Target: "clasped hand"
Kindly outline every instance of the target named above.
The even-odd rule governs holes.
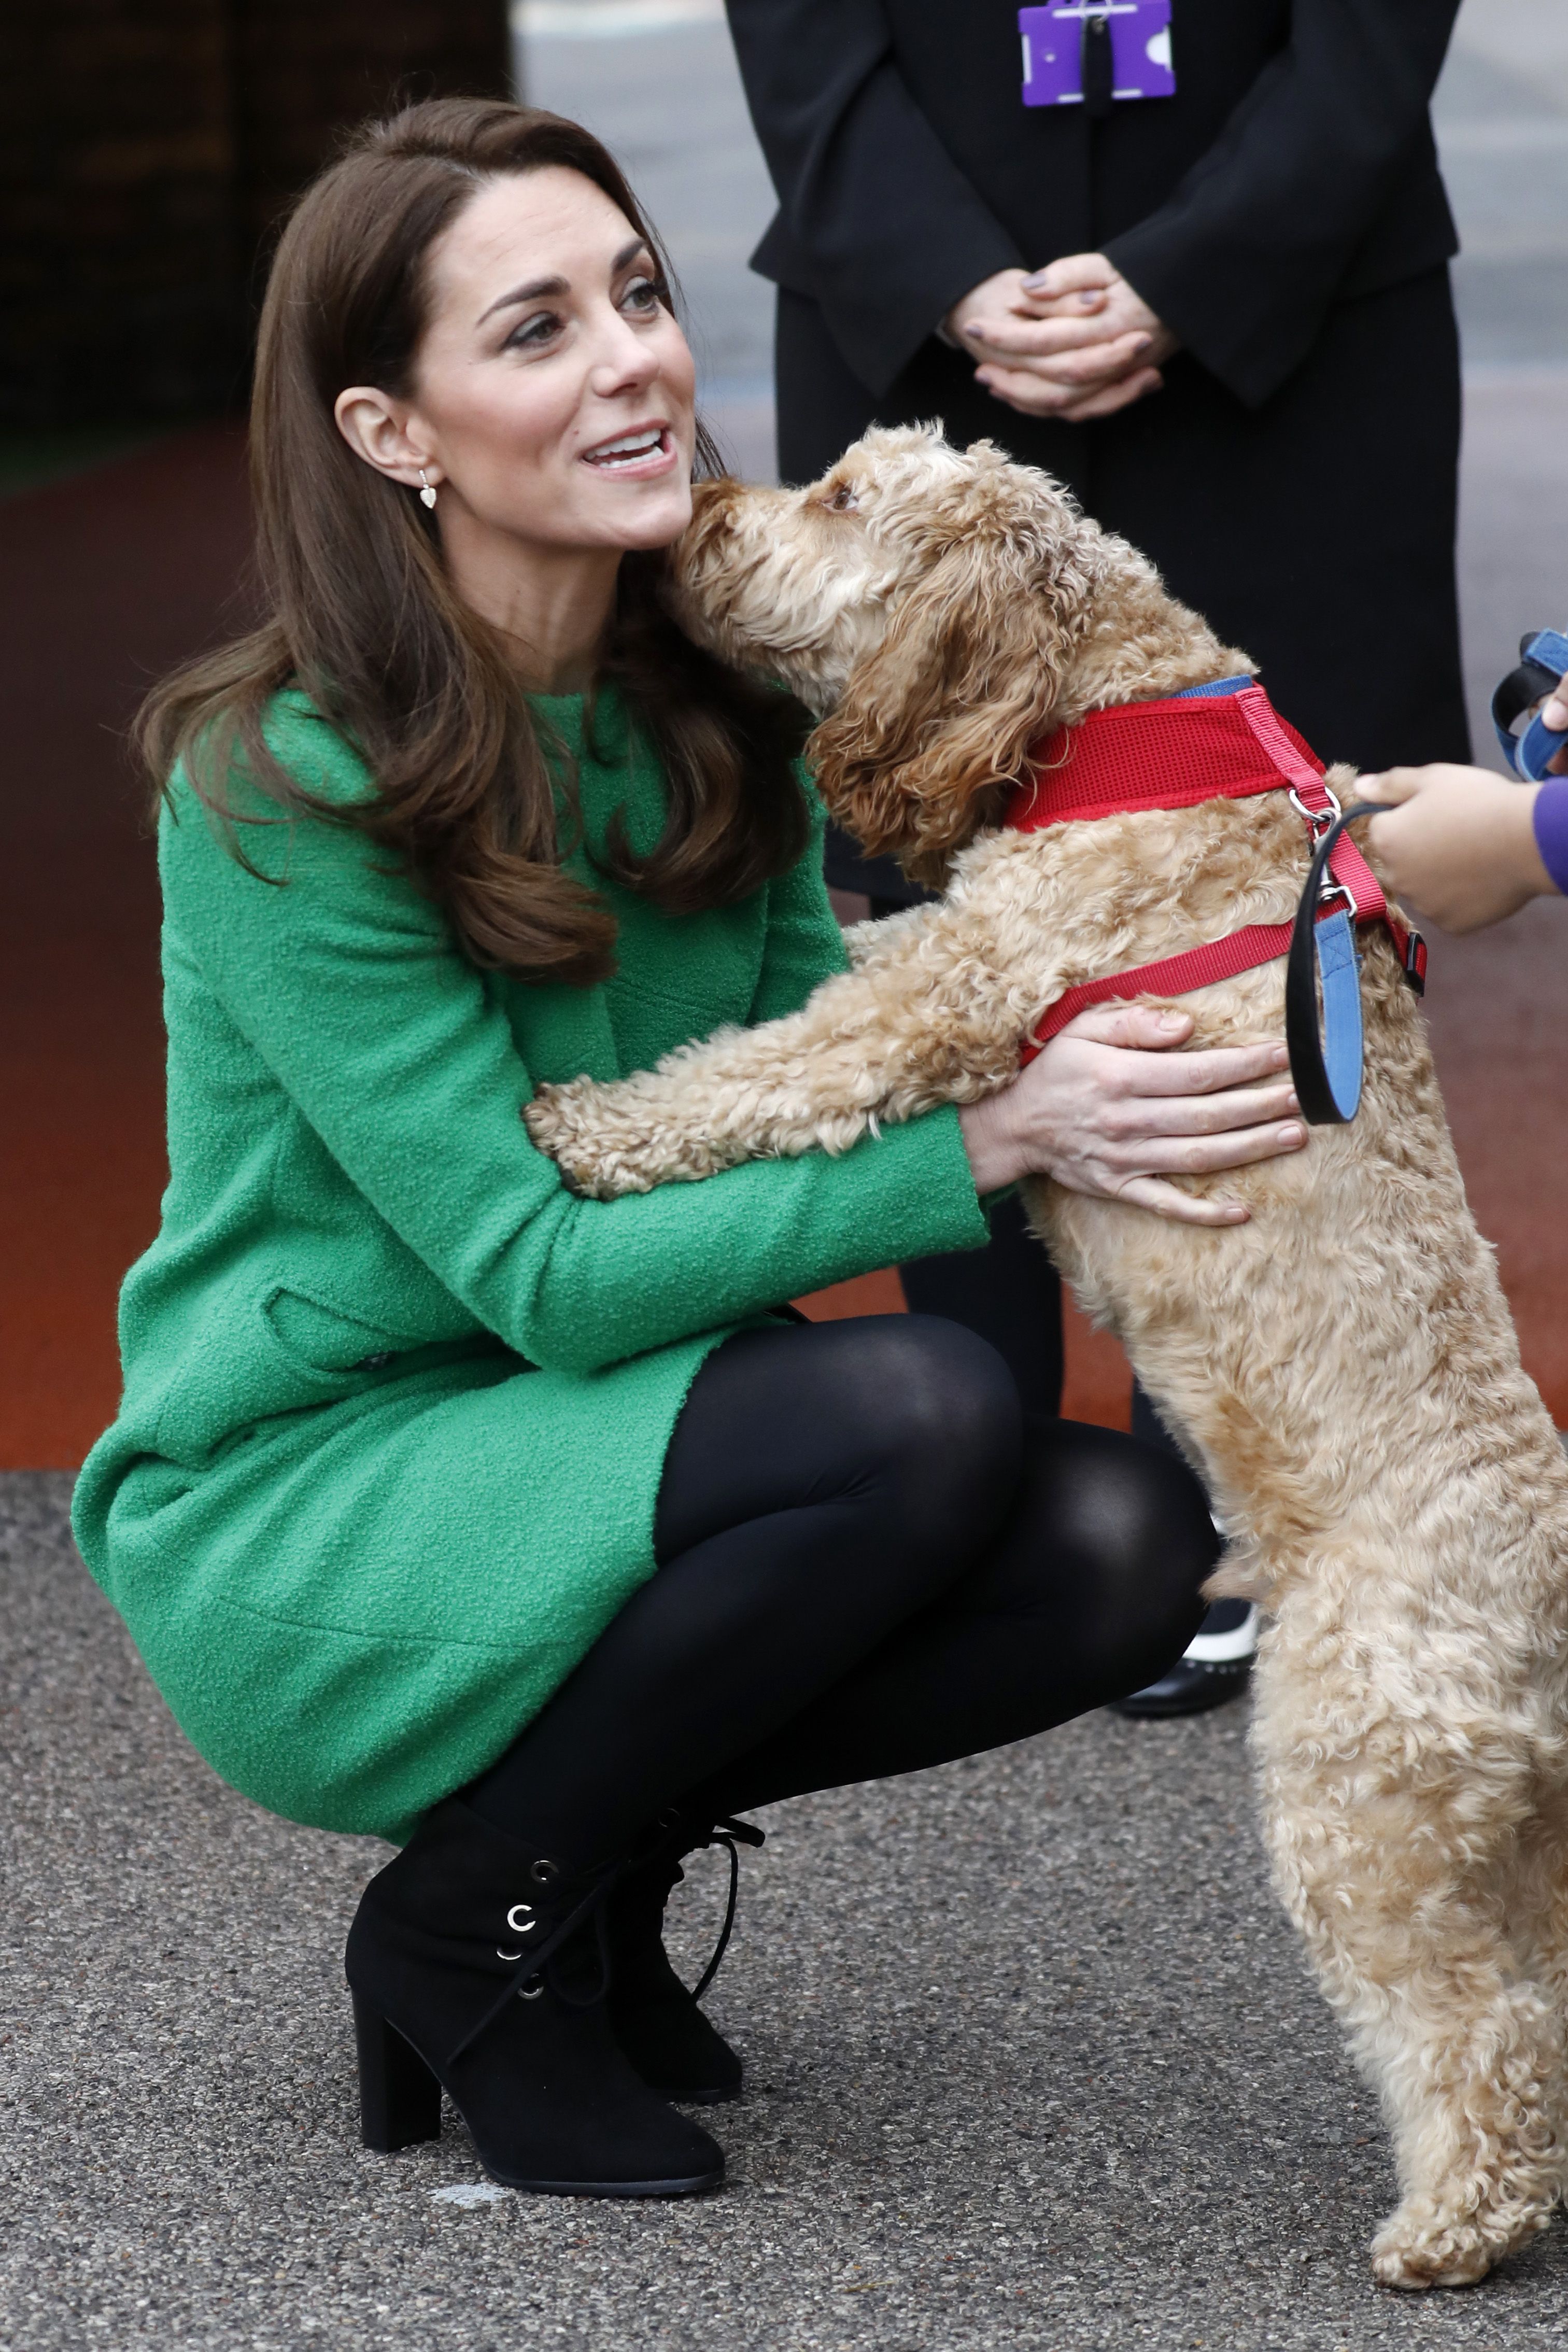
[[[1070,1191],[1121,1200],[1179,1222],[1220,1226],[1247,1221],[1246,1204],[1216,1193],[1190,1194],[1170,1181],[1173,1176],[1213,1173],[1301,1149],[1306,1141],[1282,1045],[1272,1043],[1174,1053],[1193,1033],[1190,1014],[1151,1007],[1105,1006],[1081,1013],[1005,1090],[958,1112],[977,1189],[988,1194],[1030,1174],[1048,1174]]]
[[[975,380],[1023,414],[1075,422],[1110,415],[1162,386],[1161,364],[1177,349],[1176,339],[1103,254],[1064,257],[1039,272],[1006,269],[977,286],[950,310],[944,323],[948,338],[979,362]]]

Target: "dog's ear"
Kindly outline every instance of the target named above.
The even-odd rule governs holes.
[[[893,854],[912,879],[940,887],[953,855],[977,828],[998,816],[1007,789],[1017,781],[1030,744],[1045,731],[1059,694],[1068,655],[1086,623],[1090,578],[1080,555],[1078,529],[1041,531],[1003,515],[977,520],[899,600],[883,640],[853,669],[839,705],[810,738],[806,753],[830,812],[873,856]]]

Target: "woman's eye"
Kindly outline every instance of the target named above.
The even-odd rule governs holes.
[[[639,277],[629,285],[622,299],[624,306],[645,314],[656,310],[666,300],[668,289],[664,280],[655,278]]]
[[[546,312],[533,314],[522,322],[508,334],[503,348],[537,348],[549,341],[559,331],[560,321],[558,314]]]

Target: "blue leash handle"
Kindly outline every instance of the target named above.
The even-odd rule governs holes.
[[[1568,672],[1568,635],[1545,629],[1521,639],[1521,664],[1500,683],[1492,699],[1491,713],[1499,744],[1514,772],[1528,782],[1540,782],[1548,775],[1550,761],[1568,746],[1568,733],[1546,728],[1538,714],[1521,736],[1514,736],[1513,724],[1523,711],[1553,691]]]
[[[1360,1105],[1364,1054],[1359,963],[1353,925],[1348,911],[1342,908],[1316,922],[1313,929],[1322,1003],[1323,1056],[1327,1084],[1340,1124],[1354,1118]]]
[[[1385,804],[1357,803],[1342,812],[1318,840],[1296,914],[1287,957],[1285,992],[1286,1037],[1292,1082],[1306,1122],[1317,1126],[1349,1123],[1355,1116],[1361,1100],[1364,1054],[1359,962],[1352,908],[1342,905],[1326,916],[1320,913],[1329,857],[1342,832],[1352,820],[1378,813]],[[1320,1033],[1318,998],[1321,982],[1322,1026]]]

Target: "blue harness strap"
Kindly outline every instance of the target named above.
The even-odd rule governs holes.
[[[1568,745],[1568,734],[1546,728],[1538,714],[1520,736],[1513,734],[1513,724],[1523,712],[1552,692],[1568,672],[1568,635],[1545,629],[1521,638],[1520,665],[1499,684],[1492,700],[1491,713],[1498,741],[1511,769],[1527,782],[1539,782],[1546,777],[1551,761]]]
[[[1232,695],[1259,682],[1249,674],[1244,672],[1218,681],[1201,684],[1179,691],[1172,699],[1200,698]]]

